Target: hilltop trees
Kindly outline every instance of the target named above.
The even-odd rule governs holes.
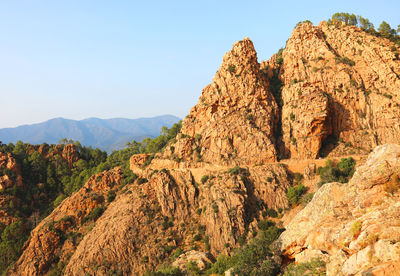
[[[368,19],[364,18],[363,17],[358,15],[357,17],[358,21],[358,25],[362,30],[366,31],[370,30],[374,30],[374,26]]]
[[[356,26],[364,30],[365,31],[374,30],[374,25],[367,19],[359,15],[351,14],[341,12],[343,13],[335,13],[332,17],[332,18],[328,20],[328,24],[336,24],[342,22],[346,24],[344,25]]]
[[[396,30],[392,29],[390,25],[385,21],[383,21],[380,25],[378,29],[379,33],[384,37],[389,38],[396,35]]]
[[[400,46],[400,36],[396,34],[400,32],[400,25],[398,25],[397,29],[393,29],[386,21],[382,21],[377,32],[375,29],[373,24],[367,19],[359,15],[349,14],[351,13],[346,13],[340,12],[342,13],[336,13],[332,15],[332,17],[328,20],[328,24],[333,25],[339,26],[343,23],[348,26],[356,26],[369,33],[370,34],[380,37],[384,37],[389,39]]]

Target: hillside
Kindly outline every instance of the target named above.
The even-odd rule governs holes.
[[[46,121],[42,123],[21,126],[14,128],[6,128],[0,129],[0,141],[6,144],[10,143],[15,143],[20,140],[26,143],[37,144],[47,143],[50,144],[57,144],[61,139],[65,138],[80,142],[83,146],[90,146],[111,152],[113,150],[118,150],[124,148],[127,142],[134,140],[140,141],[147,137],[153,138],[159,136],[162,126],[170,127],[181,119],[171,115],[164,115],[151,118],[128,119],[120,118],[109,119],[89,118],[80,121],[61,118],[57,118]]]
[[[236,42],[226,54],[210,85],[204,88],[199,100],[181,124],[174,125],[159,137],[141,144],[133,143],[126,149],[105,158],[96,158],[88,169],[94,174],[78,184],[51,208],[51,212],[35,224],[25,220],[33,228],[18,258],[9,269],[8,275],[222,275],[229,269],[228,275],[350,275],[396,275],[399,265],[400,228],[398,224],[400,153],[398,142],[400,137],[400,47],[387,37],[336,21],[313,26],[309,21],[298,24],[283,49],[266,61],[259,62],[253,43],[248,37]],[[78,159],[85,157],[85,151],[66,144],[64,158],[73,175],[79,166]],[[11,187],[25,184],[15,167],[14,174],[4,169],[3,183],[8,189],[7,200],[13,196]],[[10,149],[2,163],[11,168],[13,154],[22,154],[30,165],[32,152],[29,147],[20,150]],[[60,157],[49,159],[56,168]],[[44,177],[37,180],[37,186],[48,182]],[[13,225],[12,216],[3,223]],[[48,158],[40,149],[35,151]]]

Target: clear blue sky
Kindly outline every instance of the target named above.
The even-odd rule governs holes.
[[[285,44],[297,22],[308,19],[315,24],[330,17],[335,12],[346,12],[358,14],[370,19],[377,26],[385,19],[393,28],[400,24],[400,1],[349,1],[234,1],[188,1],[56,0],[1,0],[0,8],[0,128],[38,122],[57,117],[80,119],[91,117],[109,118],[118,117],[134,118],[168,114],[184,117],[198,100],[203,87],[210,83],[222,60],[223,54],[229,50],[234,42],[248,36],[253,40],[258,54],[259,61],[267,59]]]

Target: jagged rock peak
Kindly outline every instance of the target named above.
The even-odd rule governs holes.
[[[175,156],[184,161],[209,162],[216,164],[251,164],[276,161],[276,150],[273,142],[275,126],[278,120],[278,108],[272,96],[268,91],[268,81],[257,60],[257,54],[250,39],[246,38],[235,43],[232,49],[224,55],[222,63],[214,78],[212,83],[204,88],[198,104],[194,106],[183,122],[182,129],[182,135],[178,136],[177,143],[173,146],[173,150],[167,150],[166,157]]]

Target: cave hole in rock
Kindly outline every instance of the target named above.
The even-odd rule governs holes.
[[[339,143],[338,139],[335,135],[331,134],[330,134],[323,140],[319,151],[318,153],[318,157],[322,157],[323,158],[325,157],[337,147]]]

